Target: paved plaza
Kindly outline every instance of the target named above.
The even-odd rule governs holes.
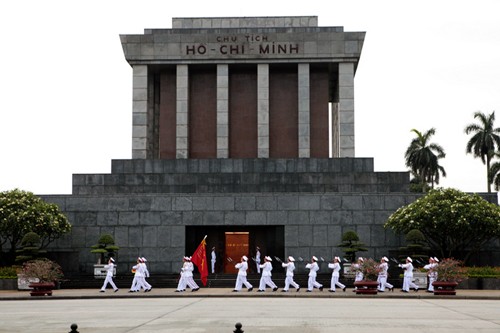
[[[158,289],[148,293],[129,293],[125,291],[100,293],[96,290],[57,290],[52,297],[33,298],[26,292],[0,291],[0,332],[12,333],[23,332],[69,332],[71,323],[77,323],[79,333],[205,332],[233,332],[235,323],[242,322],[244,332],[375,332],[434,332],[500,332],[500,291],[482,291],[460,290],[457,297],[437,297],[424,292],[405,294],[396,292],[363,297],[350,292],[331,293],[316,291],[308,294],[300,292],[232,293],[230,289],[207,288],[196,292],[176,293],[171,289]]]

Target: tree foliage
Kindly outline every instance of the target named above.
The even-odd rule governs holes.
[[[456,257],[464,250],[468,250],[463,259],[467,260],[472,253],[479,251],[486,242],[500,237],[500,207],[485,200],[476,194],[467,194],[455,189],[440,189],[432,190],[427,194],[408,205],[400,208],[390,216],[384,226],[393,230],[398,233],[406,233],[413,229],[419,229],[424,235],[431,248],[441,253],[441,257]]]
[[[466,153],[472,153],[474,157],[479,157],[486,166],[487,172],[487,182],[488,192],[491,192],[491,184],[492,178],[490,174],[491,170],[491,160],[496,151],[500,149],[500,128],[494,128],[495,113],[494,111],[489,115],[484,114],[481,112],[474,112],[474,118],[479,120],[479,124],[475,124],[475,123],[467,125],[464,131],[467,134],[473,134],[467,143],[466,148]]]
[[[430,130],[422,133],[415,129],[411,130],[417,135],[411,142],[405,153],[405,163],[412,173],[414,175],[421,181],[421,187],[422,191],[425,191],[427,183],[431,183],[431,187],[433,188],[435,184],[439,184],[440,174],[446,177],[445,169],[439,164],[439,159],[444,158],[446,155],[443,148],[438,144],[430,142],[430,138],[435,134],[435,129],[431,128]]]
[[[356,232],[351,230],[349,230],[342,235],[341,242],[338,246],[341,247],[347,258],[350,262],[354,262],[356,257],[356,252],[367,251],[365,244],[361,242]]]
[[[14,259],[16,251],[20,245],[23,238],[28,232],[33,232],[40,236],[40,249],[46,248],[48,244],[70,231],[71,227],[66,217],[56,204],[48,203],[30,192],[14,189],[15,190],[0,192],[0,249],[3,249],[6,244],[8,263],[12,263]]]

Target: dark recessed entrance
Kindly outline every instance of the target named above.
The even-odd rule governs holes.
[[[256,265],[255,260],[256,246],[260,246],[261,262],[266,255],[283,259],[284,253],[284,226],[267,226],[186,226],[186,254],[192,254],[195,250],[205,235],[207,235],[207,260],[210,261],[210,255],[212,247],[216,247],[217,260],[215,268],[215,273],[236,273],[235,264],[240,261],[242,255],[246,255],[249,259],[249,272],[256,272]],[[273,260],[274,265],[280,264]]]

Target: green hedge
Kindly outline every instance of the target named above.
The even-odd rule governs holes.
[[[468,277],[473,278],[486,278],[484,277],[493,278],[500,278],[500,267],[497,267],[485,266],[483,267],[466,267],[467,275]]]
[[[16,268],[12,267],[0,267],[0,279],[17,279],[17,273]]]

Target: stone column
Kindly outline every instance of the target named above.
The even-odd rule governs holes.
[[[177,65],[176,80],[176,158],[181,159],[189,158],[189,146],[188,109],[189,86],[188,65]]]
[[[147,138],[148,116],[147,109],[148,101],[147,103],[148,95],[148,70],[147,65],[133,65],[133,97],[132,106],[133,110],[132,149],[132,159],[147,159]]]
[[[257,71],[258,69],[257,78],[258,85],[257,92],[258,97],[257,116],[257,122],[258,130],[257,128],[258,144],[258,158],[269,158],[269,85],[269,64],[258,64]]]
[[[310,77],[309,64],[298,64],[298,150],[299,148],[298,154],[299,158],[310,158],[310,82]]]
[[[218,64],[217,67],[217,158],[229,158],[229,133],[228,102],[229,97],[228,74],[228,64]]]
[[[339,157],[355,157],[354,117],[354,63],[339,63],[339,76],[338,80],[339,90],[338,117],[339,129]]]

